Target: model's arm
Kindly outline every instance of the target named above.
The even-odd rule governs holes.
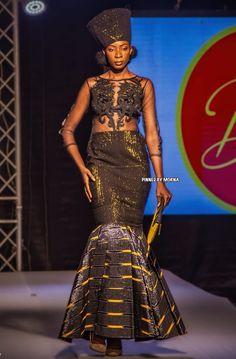
[[[80,170],[81,171],[85,166],[84,162],[81,156],[77,145],[75,140],[74,133],[76,128],[82,119],[89,105],[90,97],[90,91],[86,80],[81,87],[79,91],[75,102],[71,108],[66,118],[63,120],[61,129],[59,130],[59,134],[61,134],[63,138],[64,147],[65,147],[73,159]]]
[[[75,102],[66,118],[62,121],[62,126],[59,131],[63,138],[64,147],[66,148],[70,155],[73,159],[78,167],[81,173],[83,179],[85,192],[87,197],[91,202],[92,195],[89,186],[89,176],[92,180],[96,180],[90,171],[90,170],[86,167],[75,140],[74,133],[76,128],[82,119],[85,113],[88,108],[90,100],[90,91],[87,79],[81,87],[78,94]]]
[[[164,177],[163,169],[162,152],[162,140],[160,134],[160,130],[159,126],[156,112],[155,93],[154,87],[152,82],[149,78],[146,83],[144,88],[143,107],[142,106],[145,132],[145,136],[149,154],[153,167],[156,177]],[[166,206],[169,202],[172,196],[171,192],[167,189],[163,181],[159,181],[157,184],[156,193],[159,205],[160,201],[160,197],[164,197],[164,203]]]

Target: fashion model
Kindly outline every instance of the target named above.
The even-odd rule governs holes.
[[[75,277],[60,333],[59,338],[70,341],[74,338],[82,338],[89,339],[89,345],[91,349],[109,356],[117,356],[122,354],[122,339],[133,339],[137,341],[151,339],[164,339],[187,333],[186,329],[175,302],[156,259],[147,254],[147,240],[143,230],[144,209],[151,184],[142,178],[150,177],[149,157],[157,177],[163,177],[162,150],[160,132],[156,114],[154,86],[150,79],[130,72],[128,68],[129,63],[136,53],[136,49],[131,44],[130,10],[123,8],[107,9],[95,17],[86,25],[101,47],[97,57],[102,65],[106,66],[106,72],[85,80],[69,113],[62,123],[59,133],[63,136],[63,143],[77,165],[83,178],[85,194],[92,207],[96,226],[90,234]],[[82,158],[74,139],[74,132],[90,105],[93,112],[92,129],[87,148],[86,164]],[[158,204],[163,197],[165,206],[169,203],[172,195],[163,182],[157,182],[156,193]],[[145,138],[139,131],[138,126],[140,115],[144,118]]]

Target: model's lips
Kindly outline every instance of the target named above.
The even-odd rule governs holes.
[[[124,63],[121,61],[118,62],[115,62],[116,65],[120,65]]]

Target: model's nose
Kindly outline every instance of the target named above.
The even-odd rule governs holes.
[[[115,57],[118,58],[122,57],[121,52],[117,51],[116,50]]]

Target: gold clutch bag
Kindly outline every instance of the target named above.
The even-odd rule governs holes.
[[[162,219],[162,215],[164,208],[164,200],[165,199],[161,198],[160,205],[156,207],[148,233],[147,237],[148,251],[149,252],[151,242],[152,243],[156,236],[159,236],[160,234],[162,223],[161,224]]]

